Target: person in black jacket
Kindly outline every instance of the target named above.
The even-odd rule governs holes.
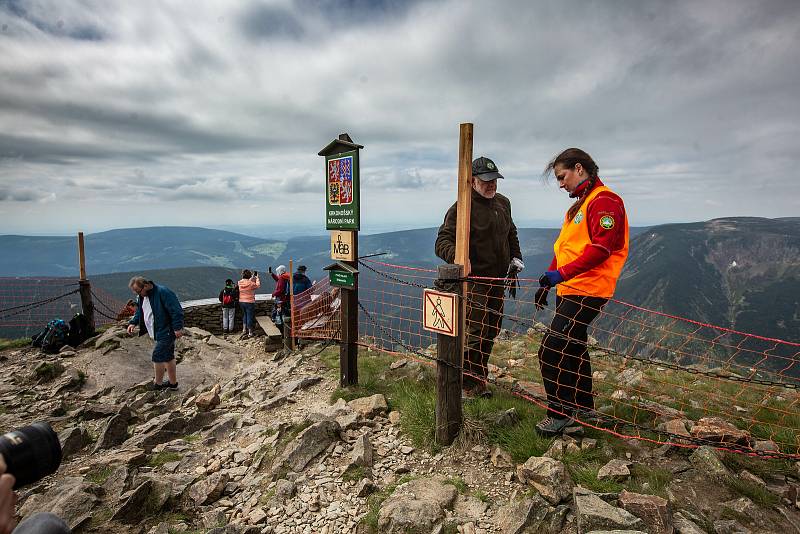
[[[479,157],[472,162],[472,183],[469,254],[469,261],[465,269],[467,275],[504,279],[488,281],[471,280],[468,284],[466,334],[466,351],[464,361],[463,387],[467,396],[473,395],[488,396],[492,393],[486,386],[489,358],[502,321],[505,285],[504,280],[509,273],[519,273],[524,267],[516,228],[511,215],[511,205],[508,198],[497,193],[497,180],[503,178],[493,161],[485,157]],[[447,213],[438,234],[435,246],[436,255],[448,263],[453,263],[455,256],[455,244],[457,204],[453,204]]]
[[[219,300],[222,304],[223,320],[223,334],[232,333],[234,329],[235,311],[238,306],[239,296],[239,289],[234,283],[232,279],[226,279],[225,286],[220,292],[219,296]]]

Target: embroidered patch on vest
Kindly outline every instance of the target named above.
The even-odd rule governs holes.
[[[602,228],[608,230],[613,228],[615,224],[614,218],[612,216],[606,215],[602,217],[601,218],[599,222],[599,223]]]
[[[580,224],[580,223],[583,219],[584,216],[582,211],[579,211],[573,220],[574,224]]]

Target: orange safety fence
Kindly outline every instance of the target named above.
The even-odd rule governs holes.
[[[40,332],[51,319],[62,319],[68,322],[76,313],[82,310],[78,281],[72,278],[1,277],[0,282],[0,338],[13,338],[30,337]],[[95,322],[97,327],[114,321],[124,304],[101,289],[92,287],[95,310]]]
[[[618,436],[683,447],[709,445],[722,449],[765,456],[800,458],[800,343],[768,338],[662,313],[613,299],[607,302],[583,298],[562,298],[555,314],[555,289],[548,296],[549,305],[538,310],[535,301],[539,285],[537,280],[520,278],[515,298],[510,298],[505,279],[470,277],[467,281],[466,351],[463,367],[465,386],[479,390],[486,382],[535,403],[555,416],[572,416],[581,423]],[[434,288],[436,271],[361,259],[359,278],[359,335],[362,344],[392,354],[432,362],[436,361],[436,335],[422,328],[423,288]],[[339,316],[329,327],[316,333],[318,340],[339,329]]]

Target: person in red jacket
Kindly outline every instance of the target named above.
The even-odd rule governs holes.
[[[284,312],[288,313],[288,303],[290,290],[289,285],[291,278],[290,274],[286,272],[286,266],[280,265],[273,271],[270,265],[269,271],[273,279],[276,283],[275,288],[272,294],[274,301],[272,316],[273,321],[283,332],[284,316]]]
[[[560,234],[554,245],[554,258],[549,268],[539,279],[540,287],[536,295],[536,308],[541,309],[546,306],[549,289],[557,285],[556,311],[552,322],[542,341],[538,354],[541,372],[548,402],[547,418],[537,424],[537,432],[546,435],[556,435],[573,422],[572,416],[577,414],[585,419],[594,413],[592,374],[587,346],[588,328],[611,297],[628,254],[629,236],[627,217],[622,199],[602,183],[598,175],[598,167],[589,154],[579,148],[569,148],[554,158],[545,169],[545,174],[554,173],[560,187],[576,199],[565,216]]]

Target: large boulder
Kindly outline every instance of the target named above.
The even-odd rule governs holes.
[[[215,384],[210,390],[197,395],[194,401],[199,410],[204,411],[208,411],[213,409],[220,404],[221,400],[219,395],[221,388],[219,384]]]
[[[399,486],[391,496],[384,501],[379,512],[378,524],[381,532],[388,534],[397,534],[409,532],[433,532],[443,521],[447,510],[452,508],[457,495],[457,490],[453,485],[444,483],[444,480],[438,478],[430,479],[422,478],[413,480]]]
[[[623,509],[611,505],[605,501],[598,495],[577,486],[574,493],[575,509],[577,520],[578,532],[590,532],[596,530],[626,530],[637,529],[643,526],[643,522],[637,517]]]
[[[647,495],[629,492],[625,490],[620,493],[619,502],[620,507],[638,517],[643,521],[648,531],[654,534],[672,534],[674,530],[670,505],[666,499],[653,495]]]
[[[503,534],[514,534],[533,533],[554,534],[562,532],[566,516],[569,510],[568,506],[562,505],[555,508],[551,506],[540,495],[535,495],[531,498],[524,498],[510,503],[500,508],[498,512],[498,526]]]
[[[610,480],[620,482],[627,480],[631,474],[629,467],[630,466],[630,462],[618,459],[613,459],[600,468],[597,475],[598,480]]]
[[[562,462],[553,458],[543,457],[530,457],[525,463],[517,468],[517,476],[523,483],[527,483],[534,487],[548,502],[554,505],[562,501],[572,493],[573,483]]]
[[[92,510],[99,500],[96,494],[98,488],[86,482],[80,477],[69,477],[60,481],[44,494],[35,494],[29,497],[18,511],[19,515],[26,518],[36,512],[50,512],[62,518],[71,529],[75,530],[91,518]]]
[[[385,397],[381,394],[376,394],[369,397],[358,398],[351,400],[348,404],[352,409],[364,417],[369,418],[384,414],[388,411],[388,406]]]
[[[228,475],[224,472],[218,472],[212,474],[206,478],[195,483],[189,488],[188,492],[189,498],[193,501],[196,506],[202,506],[214,503],[221,497],[228,480]]]
[[[713,442],[736,444],[748,446],[752,445],[752,438],[749,432],[739,429],[732,424],[718,417],[704,417],[695,423],[690,432],[692,437]]]
[[[62,453],[62,458],[66,459],[78,452],[91,443],[91,438],[85,428],[81,425],[67,429],[61,433],[60,438]]]
[[[121,414],[118,414],[113,416],[107,421],[102,430],[94,449],[95,452],[105,449],[116,447],[124,442],[128,439],[128,418]]]
[[[734,476],[721,461],[717,453],[713,448],[706,446],[701,446],[694,451],[689,457],[689,461],[698,469],[717,479],[723,480]]]
[[[273,465],[273,473],[278,474],[284,470],[300,472],[318,455],[322,452],[332,443],[340,439],[340,426],[336,421],[328,420],[323,420],[312,425],[299,434],[287,447]]]

